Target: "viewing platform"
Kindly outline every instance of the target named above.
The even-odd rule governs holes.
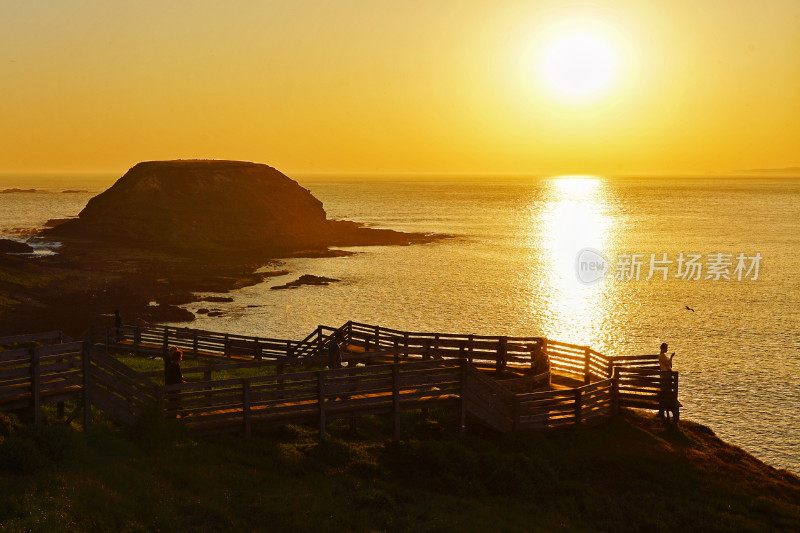
[[[609,419],[621,406],[670,412],[675,423],[679,421],[678,372],[660,372],[656,355],[608,356],[589,348],[538,337],[518,337],[409,332],[349,321],[338,328],[320,325],[301,341],[248,336],[158,325],[111,327],[91,326],[76,342],[59,332],[0,338],[0,345],[13,348],[0,351],[0,410],[30,411],[35,421],[40,419],[42,403],[59,403],[59,415],[67,416],[64,405],[72,404],[70,419],[82,413],[85,429],[91,429],[93,407],[127,425],[133,425],[146,410],[154,408],[199,434],[240,433],[248,437],[254,430],[282,424],[317,423],[321,440],[325,438],[328,420],[369,415],[391,415],[396,439],[401,437],[400,412],[437,407],[455,410],[460,435],[469,425],[478,424],[503,432],[529,428],[551,431],[569,427],[596,425]],[[187,383],[164,386],[161,360],[173,346],[184,352],[182,371]],[[327,369],[328,347],[337,334],[341,340],[343,368]],[[158,359],[150,363],[156,370],[138,372],[123,362],[137,357]]]

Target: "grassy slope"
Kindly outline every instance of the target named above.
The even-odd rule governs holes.
[[[533,432],[452,439],[454,422],[438,411],[427,421],[412,413],[404,421],[404,433],[415,438],[397,444],[384,440],[390,429],[385,418],[360,419],[355,436],[344,421],[331,424],[332,439],[318,446],[312,429],[292,426],[246,440],[235,436],[200,440],[183,437],[177,428],[151,420],[127,435],[101,424],[88,438],[64,426],[29,427],[10,434],[0,446],[0,530],[81,531],[205,530],[338,531],[406,530],[423,531],[523,531],[796,530],[800,520],[800,480],[792,474],[769,467],[739,449],[721,442],[705,427],[687,421],[679,431],[667,430],[649,416],[629,412],[604,427],[580,430],[549,437]]]
[[[11,312],[16,305],[20,303],[20,296],[30,289],[36,287],[43,287],[53,279],[52,275],[39,272],[40,269],[31,266],[28,271],[16,267],[17,263],[4,258],[4,262],[9,264],[0,264],[0,317],[7,312]]]

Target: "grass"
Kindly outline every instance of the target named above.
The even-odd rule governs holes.
[[[254,530],[285,531],[794,531],[800,521],[800,480],[788,472],[775,470],[716,438],[708,428],[686,421],[679,430],[668,430],[650,416],[630,411],[603,427],[571,431],[549,437],[530,430],[506,435],[474,433],[465,439],[456,439],[451,411],[432,411],[429,419],[412,412],[403,417],[403,442],[391,442],[389,420],[378,416],[359,419],[354,433],[346,420],[330,423],[330,438],[320,445],[312,427],[287,426],[246,439],[236,436],[197,439],[184,434],[179,426],[153,416],[145,417],[136,428],[127,431],[100,420],[89,436],[54,420],[39,426],[21,425],[6,416],[0,421],[0,531],[149,531],[153,530],[206,531]]]
[[[16,295],[21,293],[25,293],[28,289],[44,287],[54,280],[63,277],[58,275],[39,273],[41,269],[35,268],[30,271],[17,268],[7,265],[0,265],[0,315],[10,312],[21,302]]]
[[[276,374],[276,366],[264,366],[248,368],[234,368],[212,372],[211,379],[216,380],[264,376]],[[122,363],[139,372],[164,371],[164,362],[160,357],[152,358],[143,356],[127,355],[115,357]],[[185,381],[203,381],[203,373],[190,373],[191,367],[226,363],[219,360],[199,358],[195,359],[184,356],[184,360],[181,364]],[[325,369],[322,365],[314,366],[308,365],[294,367],[285,366],[282,373],[302,372]],[[163,376],[150,378],[156,383],[163,384]]]
[[[41,274],[11,267],[10,266],[0,265],[0,287],[9,286],[20,288],[29,288],[46,286],[51,280],[62,277],[49,274]]]

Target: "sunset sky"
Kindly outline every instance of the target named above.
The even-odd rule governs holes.
[[[140,160],[191,158],[241,159],[267,163],[287,173],[686,173],[800,166],[800,0],[627,0],[571,2],[415,1],[102,1],[1,0],[0,11],[0,172],[79,171],[122,172]]]

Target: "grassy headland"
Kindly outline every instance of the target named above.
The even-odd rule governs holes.
[[[354,434],[346,421],[331,423],[329,440],[319,445],[313,427],[289,426],[248,439],[234,436],[198,439],[182,434],[179,428],[152,418],[128,433],[101,423],[88,437],[64,424],[5,428],[0,450],[0,530],[5,531],[189,531],[407,531],[796,531],[800,520],[800,478],[768,466],[741,450],[718,439],[709,428],[687,421],[678,429],[669,429],[649,415],[627,410],[608,425],[547,436],[530,430],[506,435],[474,433],[465,439],[456,439],[448,413],[433,412],[428,420],[412,412],[403,421],[404,442],[391,443],[388,422],[381,418],[360,418]]]

